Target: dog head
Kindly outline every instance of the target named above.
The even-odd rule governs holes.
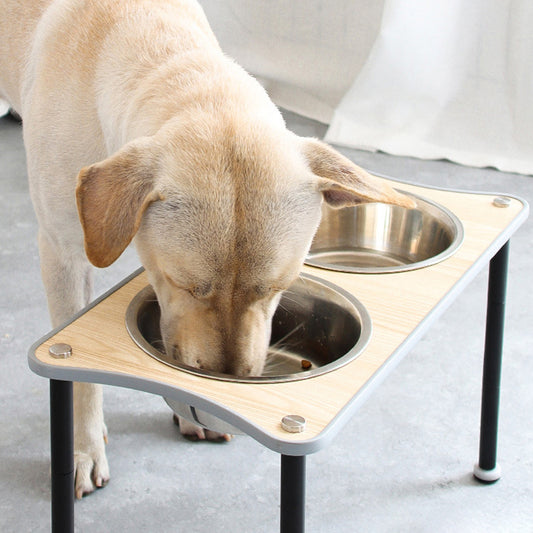
[[[233,124],[220,130],[169,126],[153,137],[142,138],[130,143],[113,156],[80,172],[76,194],[88,258],[95,266],[104,267],[116,260],[134,237],[139,255],[157,295],[161,310],[161,330],[166,353],[189,366],[243,376],[261,374],[270,338],[270,323],[282,293],[297,277],[319,223],[322,201],[339,208],[366,202],[383,202],[412,207],[412,201],[384,184],[320,141],[298,137],[288,131],[251,124]]]

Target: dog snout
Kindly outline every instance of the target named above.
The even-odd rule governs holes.
[[[253,366],[250,364],[242,364],[241,362],[235,361],[231,358],[226,362],[225,369],[225,373],[227,374],[244,377],[250,376],[254,374],[253,370]]]
[[[262,362],[266,356],[266,351],[250,358],[250,354],[244,354],[235,349],[231,350],[223,349],[220,353],[209,352],[199,356],[191,357],[184,357],[180,348],[178,345],[172,345],[170,352],[171,357],[176,361],[203,371],[212,372],[244,377],[261,374],[263,366]]]
[[[177,320],[171,313],[168,318],[163,309],[160,326],[167,356],[184,365],[204,371],[244,377],[261,375],[266,357],[270,335],[270,317],[251,309],[238,312],[227,309],[214,313],[212,309],[205,310],[201,307],[201,312],[190,312]]]
[[[198,356],[190,356],[193,354],[189,354],[189,357],[185,356],[178,344],[173,344],[167,352],[175,361],[180,362],[188,366],[191,366],[200,370],[203,370],[215,372],[225,372],[225,369],[222,358],[216,357],[210,360],[207,356],[202,357]]]
[[[240,377],[259,376],[262,374],[264,364],[267,354],[267,344],[256,338],[256,342],[243,346],[242,343],[236,343],[232,346],[226,349],[224,356],[225,373]]]
[[[241,354],[236,353],[232,353],[225,356],[221,354],[220,355],[216,355],[212,358],[196,358],[193,362],[193,366],[201,370],[237,376],[245,377],[253,375],[259,375],[260,371],[255,369],[253,364],[249,362],[245,362],[241,361]]]

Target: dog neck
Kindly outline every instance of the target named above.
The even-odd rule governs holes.
[[[281,118],[261,86],[240,67],[222,53],[214,36],[208,27],[204,27],[201,20],[186,29],[180,27],[181,21],[170,17],[161,20],[154,14],[155,22],[151,20],[150,25],[158,23],[164,26],[165,31],[156,31],[152,28],[124,32],[124,26],[135,26],[137,20],[133,17],[126,17],[115,22],[102,42],[100,56],[96,66],[95,87],[99,117],[108,153],[113,153],[128,142],[138,137],[154,135],[169,121],[202,111],[211,116],[231,112],[232,106],[241,113],[244,108],[266,117],[279,116],[275,119],[281,124]],[[126,48],[121,41],[123,35],[129,35],[131,40]],[[115,54],[116,49],[127,50],[122,55]],[[183,31],[190,35],[184,39]]]

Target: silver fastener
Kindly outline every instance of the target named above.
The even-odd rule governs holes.
[[[60,359],[64,359],[69,358],[72,354],[72,349],[70,345],[63,343],[58,343],[53,345],[49,349],[49,354],[54,358]]]
[[[304,417],[297,415],[288,415],[283,417],[281,421],[281,425],[284,430],[291,433],[299,433],[304,431],[306,426],[306,421]]]
[[[504,208],[508,207],[511,203],[511,199],[507,197],[502,196],[498,196],[493,199],[493,205],[497,207]]]

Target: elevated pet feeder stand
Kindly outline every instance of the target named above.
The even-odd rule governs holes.
[[[451,257],[432,266],[394,274],[361,274],[337,272],[304,265],[302,271],[336,285],[353,295],[364,305],[372,320],[372,334],[367,346],[358,357],[338,369],[309,379],[279,383],[237,383],[220,381],[176,370],[150,357],[134,343],[126,329],[124,317],[129,303],[148,283],[145,272],[138,271],[79,313],[71,322],[55,330],[33,345],[29,353],[29,365],[34,372],[50,380],[52,480],[52,531],[74,531],[74,517],[72,409],[72,381],[94,382],[146,391],[188,404],[232,425],[281,455],[281,533],[299,533],[304,531],[305,457],[325,447],[351,417],[362,402],[381,382],[444,310],[484,266],[490,262],[483,382],[479,460],[473,474],[481,481],[494,482],[500,474],[496,458],[499,395],[509,239],[528,216],[528,205],[516,197],[433,189],[386,180],[403,190],[431,200],[448,209],[462,222],[465,241]]]

